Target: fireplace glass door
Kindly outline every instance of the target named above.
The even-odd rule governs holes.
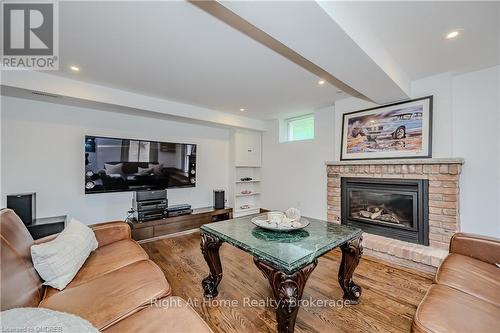
[[[364,190],[351,188],[349,191],[349,214],[350,218],[364,220],[368,222],[379,224],[390,224],[395,227],[414,229],[416,217],[414,213],[416,212],[416,193],[409,193],[390,191],[378,190]]]
[[[421,179],[398,179],[341,177],[341,223],[361,228],[365,232],[419,244],[428,245],[428,181]]]

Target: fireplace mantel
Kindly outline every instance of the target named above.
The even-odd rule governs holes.
[[[337,166],[360,165],[399,165],[410,164],[414,165],[449,164],[456,164],[463,165],[465,162],[464,158],[419,158],[415,159],[390,159],[368,160],[357,160],[335,161],[328,161],[324,163],[328,166]]]

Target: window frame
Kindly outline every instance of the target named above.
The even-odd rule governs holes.
[[[286,141],[287,142],[292,142],[309,140],[313,140],[315,137],[315,117],[314,113],[310,113],[303,115],[289,118],[285,119]],[[292,122],[305,119],[309,119],[307,118],[312,118],[312,137],[303,139],[292,139],[292,135],[290,125]]]

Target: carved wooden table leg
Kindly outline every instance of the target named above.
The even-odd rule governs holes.
[[[202,280],[202,284],[204,292],[204,296],[208,298],[213,298],[217,296],[218,292],[217,288],[221,280],[223,275],[222,271],[222,267],[219,255],[219,249],[222,243],[218,238],[212,235],[204,233],[201,233],[201,250],[204,257],[206,261],[210,271],[208,276]]]
[[[317,258],[314,262],[300,270],[292,274],[287,274],[278,270],[259,260],[254,257],[254,262],[264,275],[270,282],[274,297],[277,303],[276,314],[278,325],[278,333],[293,333],[296,319],[306,282],[314,269],[318,263]]]
[[[363,251],[362,244],[362,237],[351,240],[340,247],[342,252],[342,258],[338,275],[338,280],[344,292],[343,298],[353,304],[358,304],[361,293],[361,287],[354,283],[352,277],[355,270],[360,260]]]

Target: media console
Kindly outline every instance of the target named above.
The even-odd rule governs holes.
[[[190,230],[199,228],[203,224],[225,220],[232,218],[233,211],[232,208],[215,209],[212,207],[194,209],[191,214],[165,218],[140,223],[136,222],[128,221],[132,232],[132,238],[137,241],[145,241],[154,238],[168,235]]]

